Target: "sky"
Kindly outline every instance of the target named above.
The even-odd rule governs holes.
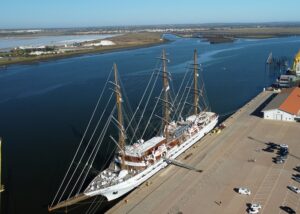
[[[44,28],[67,27],[92,27],[130,25],[146,25],[169,24],[190,24],[213,23],[236,23],[259,22],[300,22],[300,0],[0,0],[0,28]]]

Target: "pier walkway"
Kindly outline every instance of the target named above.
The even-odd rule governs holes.
[[[260,213],[286,213],[279,206],[289,206],[297,212],[300,211],[300,195],[288,190],[287,185],[294,185],[300,187],[299,183],[291,179],[292,175],[298,173],[292,169],[300,163],[300,124],[291,122],[267,121],[258,116],[257,108],[263,104],[272,94],[272,92],[262,92],[256,97],[225,121],[226,127],[221,133],[209,134],[191,148],[181,155],[177,160],[194,168],[203,170],[203,173],[172,165],[161,171],[128,195],[106,213],[129,213],[133,214],[148,213],[223,213],[233,214],[238,213],[246,213],[247,203],[258,202],[263,207]],[[285,164],[275,164],[272,158],[276,156],[277,149],[272,152],[264,151],[268,143],[283,144],[288,144],[290,153]],[[251,191],[251,196],[241,195],[234,190],[239,187],[248,187]]]

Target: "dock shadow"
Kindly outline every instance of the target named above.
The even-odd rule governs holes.
[[[272,157],[272,162],[276,164],[279,163],[278,160],[278,156],[274,157]],[[285,162],[280,163],[283,164]]]
[[[233,191],[237,193],[239,193],[238,190],[240,188],[233,188]]]
[[[251,207],[251,203],[246,203],[246,207],[249,208]]]
[[[261,144],[265,144],[270,143],[262,140],[260,140],[255,138],[251,136],[246,137],[251,140]]]
[[[280,209],[286,212],[287,213],[291,214],[295,214],[296,213],[293,209],[288,206],[280,206]]]
[[[280,145],[276,143],[269,141],[265,141],[255,138],[251,136],[248,136],[247,138],[257,143],[262,144],[267,146],[261,150],[264,150],[262,151],[270,152],[279,151],[280,147]]]
[[[293,170],[300,173],[300,167],[297,167],[297,166],[293,168]]]
[[[262,118],[263,116],[262,110],[272,101],[277,94],[273,93],[275,94],[273,94],[269,97],[260,105],[249,115],[254,116]]]
[[[274,150],[278,150],[279,146],[278,144],[272,142],[268,142],[264,144],[266,144],[266,147],[262,149],[262,150],[266,152],[273,153],[276,151]]]

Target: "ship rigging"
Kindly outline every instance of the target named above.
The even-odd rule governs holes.
[[[113,69],[108,78],[98,100],[82,139],[67,171],[49,208],[50,211],[70,206],[86,199],[100,195],[104,196],[108,201],[113,200],[122,196],[135,188],[165,167],[177,157],[193,145],[214,128],[218,121],[218,115],[208,110],[208,102],[205,98],[205,90],[203,78],[199,89],[199,71],[200,66],[197,61],[197,53],[195,49],[192,66],[193,73],[189,67],[185,73],[177,93],[173,100],[171,94],[172,88],[170,83],[171,73],[167,71],[167,61],[165,50],[163,50],[160,58],[161,66],[153,71],[141,99],[131,117],[124,113],[124,98],[126,99],[116,64],[113,65]],[[112,143],[116,146],[107,159],[111,164],[105,164],[106,168],[101,170],[86,186],[87,178],[95,161],[96,157],[103,142],[107,142],[107,135]],[[111,93],[99,119],[95,119],[100,107],[100,102],[108,85],[112,86]],[[158,77],[162,77],[162,88],[155,100],[154,105],[148,105],[158,87]],[[118,140],[114,140],[117,136],[107,133],[111,123],[118,132]],[[149,125],[160,120],[160,129],[155,129]],[[143,124],[146,110],[150,112],[147,122]],[[115,104],[109,105],[114,94],[116,100]],[[154,135],[146,137],[147,130],[151,130]],[[193,95],[193,103],[188,102],[189,95]],[[114,81],[109,81],[113,72]],[[78,167],[84,163],[83,170]],[[104,121],[104,115],[109,115]],[[159,111],[158,105],[162,106]]]

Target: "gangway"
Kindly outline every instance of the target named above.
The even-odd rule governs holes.
[[[173,159],[169,159],[165,157],[162,158],[167,162],[167,163],[172,164],[176,166],[177,166],[191,170],[198,172],[200,172],[200,173],[204,171],[199,169],[198,169],[194,167],[183,163]]]

